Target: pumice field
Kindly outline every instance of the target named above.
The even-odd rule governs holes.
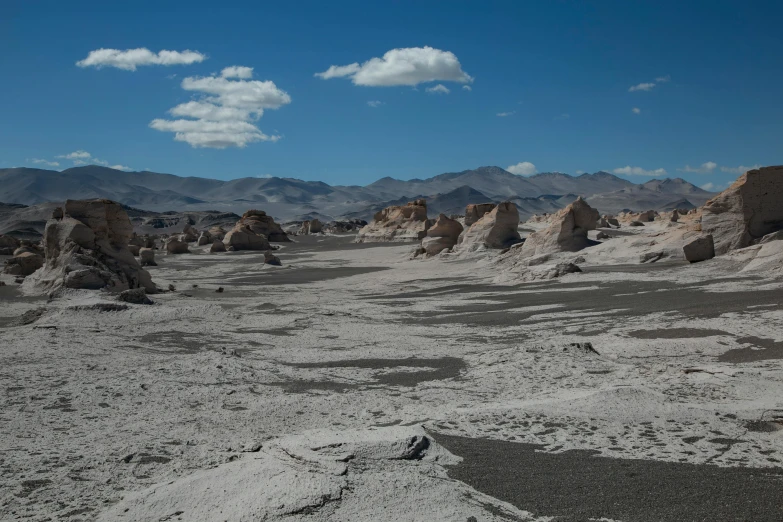
[[[692,208],[601,213],[579,196],[559,210],[521,218],[516,203],[473,201],[460,214],[432,214],[425,199],[387,206],[367,220],[278,222],[258,204],[240,216],[200,213],[139,217],[132,208],[107,199],[72,199],[40,207],[46,222],[39,237],[0,236],[4,272],[0,276],[0,520],[51,521],[615,521],[781,521],[783,506],[783,166],[748,170],[724,191]],[[33,212],[21,205],[7,216]]]

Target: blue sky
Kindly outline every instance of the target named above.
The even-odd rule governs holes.
[[[366,184],[386,175],[404,179],[491,165],[512,166],[520,173],[613,170],[636,182],[664,175],[718,187],[735,178],[739,167],[778,164],[783,144],[783,34],[779,29],[783,6],[780,2],[552,2],[196,2],[56,2],[5,0],[0,18],[0,67],[4,70],[0,103],[0,166],[47,166],[42,161],[59,163],[59,170],[83,161],[178,174],[220,178],[275,175],[340,184]],[[174,140],[183,118],[167,111],[190,102],[240,110],[228,140],[244,147],[212,142],[199,133]],[[200,52],[204,59],[188,64],[138,65],[133,72],[97,60],[80,68],[76,63],[101,48],[121,50],[138,49]],[[261,105],[249,108],[202,86],[265,81]],[[418,56],[435,64],[417,74],[434,82],[395,76],[408,58],[405,52],[384,56],[390,50],[426,47]],[[355,63],[352,75],[323,79],[315,73]],[[237,70],[221,80],[221,71],[230,66],[253,67],[252,78]],[[188,114],[186,128],[203,129],[204,122]],[[367,68],[363,64],[375,57],[381,64]]]

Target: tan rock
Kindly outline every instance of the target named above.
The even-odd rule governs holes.
[[[402,206],[390,206],[376,213],[372,221],[361,229],[357,235],[356,242],[417,241],[424,238],[430,225],[427,215],[426,200],[417,200]]]
[[[440,214],[433,225],[428,229],[426,237],[422,241],[422,247],[428,255],[435,255],[444,250],[452,248],[457,244],[459,237],[463,230],[463,226],[457,221],[449,218],[444,214]]]
[[[472,249],[482,245],[488,248],[501,249],[507,248],[521,241],[517,228],[519,224],[519,214],[516,206],[510,202],[502,202],[489,212],[485,214],[462,233],[459,240],[459,249]]]
[[[712,259],[715,255],[713,238],[710,234],[695,238],[683,246],[683,253],[686,260],[692,263]]]
[[[210,236],[213,240],[217,240],[222,241],[226,235],[226,231],[220,226],[214,226],[209,228],[208,232]]]
[[[484,203],[480,204],[467,204],[465,212],[465,228],[469,227],[479,220],[486,214],[492,211],[497,205],[493,203]]]
[[[546,230],[532,233],[519,248],[519,257],[528,257],[559,252],[574,252],[591,245],[587,237],[587,231],[595,229],[599,216],[598,211],[589,206],[580,196],[578,199],[554,215],[551,224]]]
[[[17,276],[29,276],[39,269],[44,265],[44,258],[39,254],[31,252],[24,252],[5,261],[4,273]]]
[[[264,211],[258,210],[250,210],[245,212],[235,226],[233,230],[241,230],[245,228],[256,235],[263,235],[270,242],[289,242],[290,240],[279,224],[276,223],[272,217],[267,215]]]
[[[317,219],[303,221],[298,233],[301,235],[305,235],[316,234],[322,232],[323,226],[321,222]]]
[[[241,224],[241,221],[231,230],[225,236],[223,242],[227,250],[231,251],[250,250],[269,250],[271,246],[265,235],[254,232],[249,226]]]
[[[757,239],[777,230],[783,229],[783,166],[773,166],[748,171],[738,178],[729,188],[710,200],[702,207],[701,224],[702,231],[713,236],[716,256],[732,250],[749,246]]]

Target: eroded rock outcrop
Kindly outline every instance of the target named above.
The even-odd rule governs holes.
[[[459,240],[460,249],[473,249],[482,245],[488,248],[503,249],[520,242],[521,238],[517,230],[519,223],[519,214],[516,206],[510,202],[504,202],[499,204],[489,212],[485,214],[464,231]]]
[[[215,240],[212,244],[210,248],[210,252],[212,253],[219,252],[226,252],[226,247],[222,240]]]
[[[165,246],[167,254],[185,254],[190,253],[188,243],[185,236],[181,235],[168,238],[165,243]]]
[[[103,199],[90,200],[68,200],[62,209],[58,209],[47,223],[44,233],[43,242],[46,260],[43,268],[34,275],[31,283],[37,288],[51,291],[63,288],[92,289],[105,288],[116,292],[135,288],[143,288],[151,294],[157,291],[148,272],[141,267],[127,247],[133,233],[132,226],[127,214],[119,203]]]
[[[226,250],[230,251],[251,250],[269,250],[271,246],[266,236],[256,232],[247,225],[240,222],[225,235],[223,242]]]
[[[39,254],[32,252],[23,252],[18,255],[6,260],[4,270],[6,274],[18,276],[29,276],[43,266],[44,262],[44,258]]]
[[[140,266],[157,266],[154,255],[154,250],[150,248],[142,248],[139,250]]]
[[[728,251],[746,247],[767,234],[783,229],[783,165],[751,170],[743,174],[727,189],[707,202],[701,209],[701,228],[703,232],[713,236],[716,255],[724,254]]]
[[[276,223],[272,217],[266,214],[266,212],[259,210],[247,210],[242,216],[231,231],[226,234],[226,238],[232,231],[246,229],[256,235],[263,235],[268,242],[289,242],[290,240],[279,224]]]
[[[305,220],[301,225],[298,233],[301,235],[317,234],[323,232],[323,226],[319,219]]]
[[[20,242],[15,238],[11,236],[4,235],[0,235],[0,255],[12,255],[15,250],[20,246]]]
[[[373,220],[359,231],[356,239],[357,243],[367,242],[404,241],[419,241],[425,237],[430,224],[427,218],[427,208],[425,200],[417,200],[402,206],[391,206],[383,209],[375,214]]]
[[[463,226],[458,221],[451,219],[444,214],[440,214],[433,225],[428,230],[426,236],[422,241],[422,247],[429,256],[435,255],[447,249],[453,248],[457,243],[459,237],[463,230]]]
[[[712,235],[707,234],[696,238],[687,243],[683,247],[683,253],[686,260],[692,263],[712,259],[715,255],[714,243]]]
[[[574,252],[591,245],[587,237],[587,231],[595,229],[599,216],[598,211],[589,206],[580,196],[577,200],[555,214],[549,227],[542,231],[531,233],[519,250],[519,257],[528,257],[559,252]]]
[[[469,227],[479,220],[486,214],[495,209],[497,205],[493,203],[485,203],[481,204],[467,204],[465,212],[465,227]]]

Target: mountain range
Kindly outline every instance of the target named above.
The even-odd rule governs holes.
[[[369,219],[375,211],[392,204],[403,204],[412,199],[427,199],[431,217],[439,213],[462,214],[467,203],[511,201],[518,206],[522,220],[535,213],[554,212],[580,195],[601,212],[614,213],[627,209],[638,210],[692,207],[701,205],[714,195],[682,179],[655,179],[642,184],[636,184],[606,172],[573,176],[556,172],[538,174],[528,177],[514,175],[501,168],[491,166],[440,175],[425,179],[400,180],[388,177],[380,179],[366,186],[331,186],[322,182],[275,177],[235,179],[231,181],[148,172],[127,172],[100,166],[91,165],[58,171],[29,168],[0,168],[0,201],[9,204],[37,205],[69,199],[108,198],[136,208],[158,212],[172,210],[182,211],[211,210],[240,213],[251,208],[263,209],[281,221],[301,220],[316,217],[323,220],[350,218]]]

